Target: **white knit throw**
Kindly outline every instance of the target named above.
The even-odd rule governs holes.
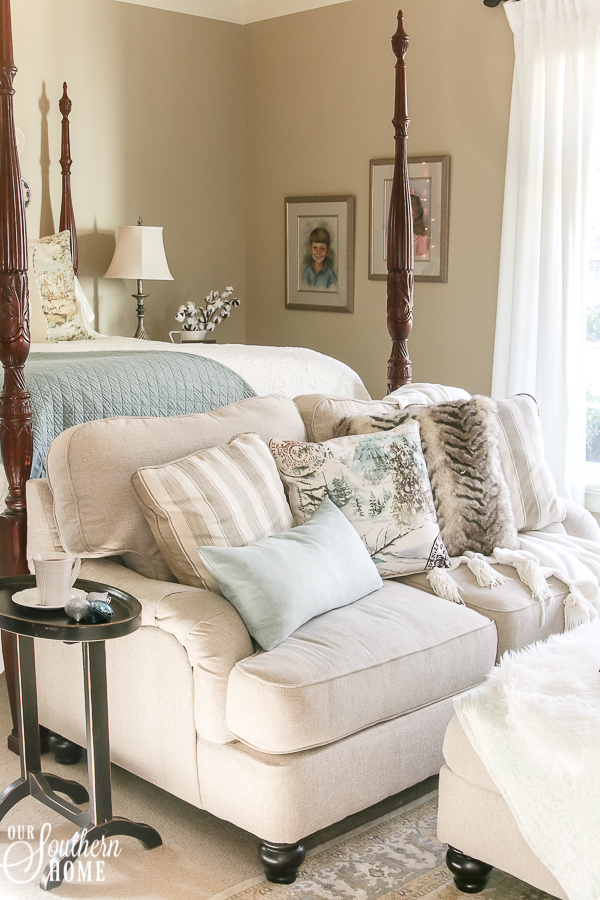
[[[435,594],[444,599],[463,604],[462,590],[449,573],[464,563],[473,572],[479,585],[491,589],[509,580],[492,567],[498,565],[512,566],[520,580],[531,590],[532,597],[539,602],[541,625],[545,623],[546,604],[553,598],[546,579],[553,576],[565,584],[569,592],[564,601],[566,630],[598,619],[600,607],[600,545],[595,542],[560,534],[549,534],[542,532],[520,533],[520,550],[495,549],[492,557],[470,552],[452,559],[450,569],[439,569],[430,571],[427,576]]]

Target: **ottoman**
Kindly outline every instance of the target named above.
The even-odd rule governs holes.
[[[563,900],[568,900],[559,883],[533,852],[522,836],[509,808],[493,782],[455,715],[447,728],[443,746],[445,764],[440,771],[438,826],[438,837],[441,842],[449,844],[447,863],[459,890],[469,893],[476,893],[483,890],[492,867],[498,868],[522,880]]]

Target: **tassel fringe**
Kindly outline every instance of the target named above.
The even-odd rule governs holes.
[[[458,604],[464,605],[464,601],[460,595],[461,589],[446,569],[440,568],[433,568],[426,576],[435,594],[440,598],[451,601]]]
[[[486,562],[481,555],[472,554],[468,554],[467,565],[470,570],[475,576],[479,586],[493,588],[513,579],[502,575]]]
[[[514,562],[514,566],[521,581],[532,590],[532,597],[540,603],[541,611],[541,624],[545,625],[545,602],[551,599],[552,596],[548,585],[542,573],[538,562],[533,559],[527,559]]]
[[[564,602],[565,630],[571,630],[581,625],[598,619],[599,615],[597,610],[581,593],[576,587],[571,586],[570,591]]]

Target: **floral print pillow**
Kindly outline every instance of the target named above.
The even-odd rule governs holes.
[[[425,462],[421,448],[418,423],[411,421],[383,433],[342,437],[319,443],[298,442],[272,439],[269,444],[287,493],[296,526],[306,522],[319,507],[325,497],[329,497],[347,517],[360,535],[382,577],[388,578],[450,565],[449,560],[438,526]]]
[[[30,242],[29,249],[33,259],[33,270],[41,298],[42,309],[47,322],[49,341],[91,340],[80,311],[75,289],[75,280],[71,256],[70,235],[67,230],[54,235]]]

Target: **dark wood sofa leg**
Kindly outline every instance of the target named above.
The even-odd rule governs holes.
[[[73,765],[79,762],[82,756],[82,748],[78,745],[61,736],[47,730],[47,746],[49,751],[54,753],[55,762],[62,765]]]
[[[270,843],[265,841],[259,845],[259,856],[264,867],[266,876],[269,882],[281,884],[292,884],[296,879],[299,868],[304,860],[306,852],[302,842],[291,844]]]
[[[446,857],[447,866],[453,876],[456,887],[462,892],[471,893],[477,893],[483,891],[487,883],[488,877],[493,867],[481,861],[466,855],[449,845]]]

